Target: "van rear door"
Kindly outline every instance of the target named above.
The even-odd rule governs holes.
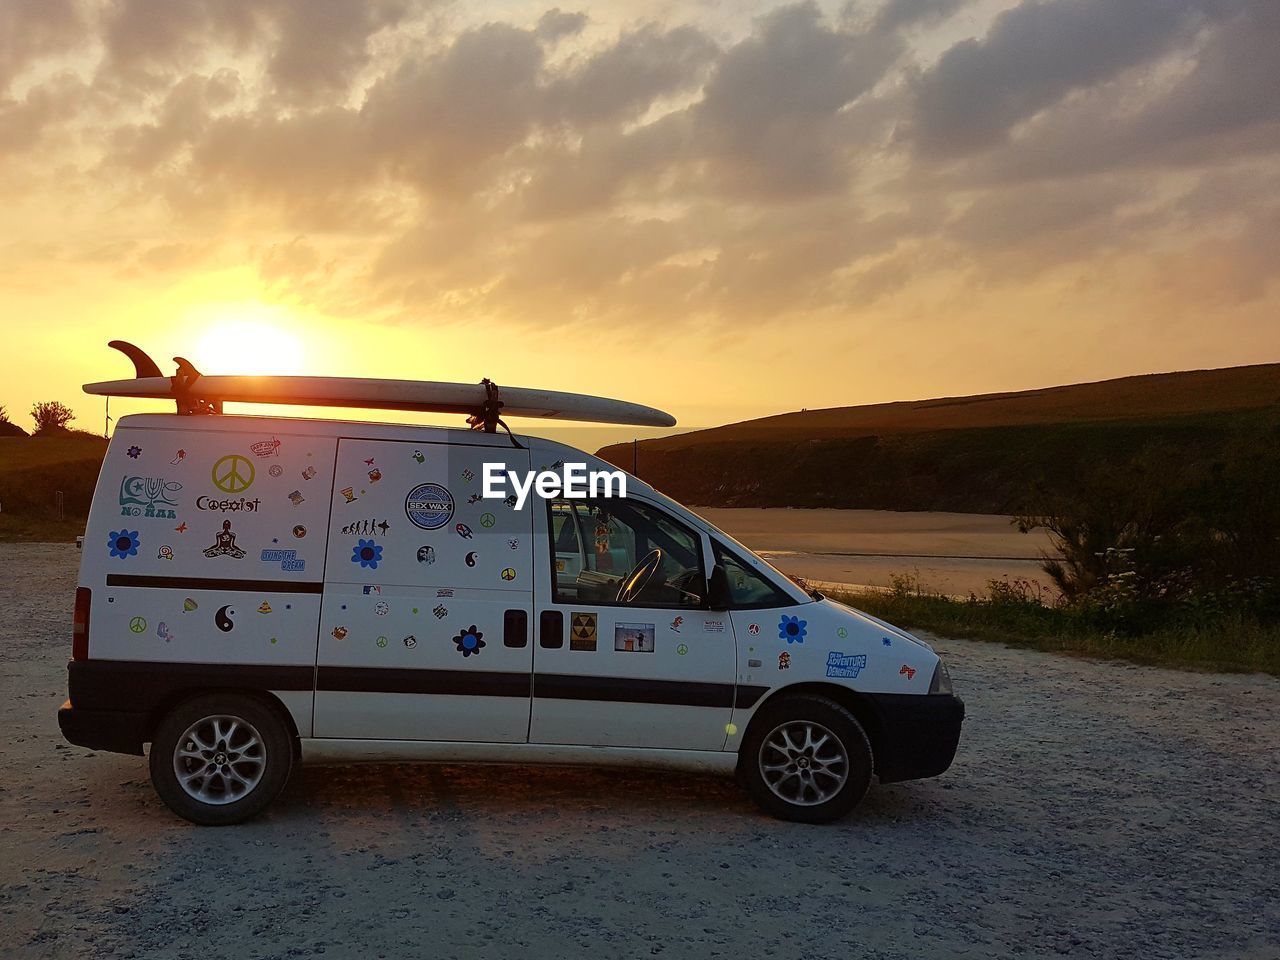
[[[528,736],[532,658],[529,625],[532,606],[533,548],[531,503],[519,512],[503,501],[482,498],[485,462],[525,474],[531,465],[528,451],[514,447],[450,442],[446,431],[424,431],[425,442],[344,439],[339,442],[330,521],[318,654],[314,730],[319,738],[525,742]]]

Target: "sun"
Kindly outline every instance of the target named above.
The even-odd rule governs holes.
[[[302,373],[306,366],[305,348],[300,338],[288,329],[292,322],[287,310],[258,303],[209,305],[192,311],[190,319],[203,332],[196,344],[193,353],[188,357],[202,373],[225,375],[290,375]]]

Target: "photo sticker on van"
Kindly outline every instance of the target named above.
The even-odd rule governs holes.
[[[651,623],[635,623],[621,622],[615,624],[615,651],[622,652],[654,652],[655,625]]]
[[[439,484],[427,482],[417,485],[409,491],[405,503],[405,511],[408,518],[415,526],[427,530],[434,530],[445,526],[451,520],[454,510],[454,500],[449,491]]]

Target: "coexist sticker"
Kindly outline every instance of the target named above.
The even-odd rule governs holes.
[[[454,510],[454,500],[449,491],[438,483],[422,483],[411,489],[406,498],[405,511],[408,518],[414,525],[422,529],[431,530],[438,529],[444,526],[451,520]]]

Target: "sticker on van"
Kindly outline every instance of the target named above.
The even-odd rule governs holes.
[[[422,529],[433,530],[443,527],[451,520],[454,510],[454,501],[450,492],[440,484],[427,482],[413,487],[406,496],[405,511],[408,518],[414,525]]]
[[[856,678],[862,669],[866,667],[867,659],[866,655],[847,655],[837,651],[829,652],[825,676],[833,678]]]
[[[228,519],[223,521],[222,528],[215,536],[215,541],[213,545],[203,551],[204,556],[208,558],[219,556],[230,556],[235,559],[242,559],[245,555],[245,551],[236,545],[236,538],[231,529],[232,522]]]
[[[651,623],[616,623],[615,628],[615,651],[624,652],[654,652],[655,625]]]
[[[122,479],[119,497],[122,516],[142,516],[167,519],[177,519],[173,508],[177,506],[177,501],[170,496],[182,490],[182,484],[161,479],[137,476],[127,476]]]

